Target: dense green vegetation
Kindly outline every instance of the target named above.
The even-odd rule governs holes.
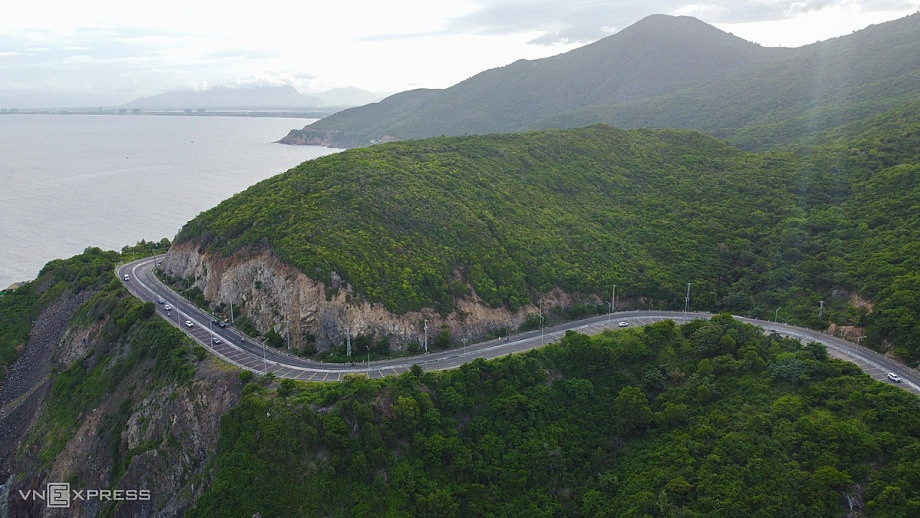
[[[221,255],[267,249],[312,277],[328,281],[333,271],[365,297],[400,313],[430,306],[445,314],[472,291],[489,305],[515,308],[539,302],[540,295],[558,287],[592,305],[607,298],[614,283],[625,306],[681,309],[687,281],[691,283],[691,308],[719,310],[819,327],[831,322],[870,328],[867,343],[884,349],[889,342],[908,363],[920,361],[920,308],[917,286],[920,200],[920,145],[920,100],[890,112],[821,136],[820,145],[781,152],[745,153],[699,133],[671,130],[619,130],[604,126],[509,135],[439,138],[382,145],[327,156],[260,183],[198,216],[181,229],[177,242],[194,241]],[[825,321],[819,321],[817,309],[821,300],[826,301]],[[876,312],[851,295],[858,295],[879,306]]]
[[[392,516],[689,515],[837,516],[848,509],[847,496],[872,516],[911,516],[920,513],[920,400],[910,394],[870,379],[851,364],[828,359],[824,347],[766,335],[725,315],[679,327],[670,322],[592,337],[570,333],[557,345],[489,362],[479,360],[454,371],[424,373],[419,369],[398,377],[372,381],[357,377],[339,384],[307,385],[288,382],[276,391],[264,388],[268,380],[248,384],[241,403],[222,418],[212,484],[188,516],[388,515]]]

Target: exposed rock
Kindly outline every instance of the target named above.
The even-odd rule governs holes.
[[[0,477],[4,478],[13,471],[10,461],[13,455],[20,450],[23,437],[36,417],[36,413],[50,385],[48,378],[55,349],[67,331],[67,324],[75,312],[92,294],[87,292],[72,298],[62,298],[51,304],[37,317],[23,354],[13,363],[8,374],[0,383]]]
[[[80,414],[72,431],[49,428],[43,410],[51,391],[53,369],[65,369],[99,344],[102,322],[91,323],[85,329],[67,328],[74,313],[93,294],[83,293],[74,298],[62,298],[48,306],[36,320],[24,354],[14,364],[9,375],[0,386],[0,483],[9,480],[1,490],[13,495],[6,503],[8,516],[96,516],[106,508],[101,499],[72,500],[68,509],[49,509],[41,499],[25,499],[16,495],[32,490],[44,491],[49,483],[71,483],[71,489],[93,489],[148,490],[151,497],[147,500],[125,501],[110,509],[115,516],[181,516],[203,491],[207,477],[204,467],[216,449],[219,418],[238,401],[241,382],[235,369],[228,369],[220,360],[210,357],[199,363],[194,377],[190,382],[154,384],[154,359],[139,363],[103,395],[97,406]],[[107,344],[116,357],[124,358],[131,347],[130,343]],[[62,440],[59,453],[48,457],[49,444]]]
[[[517,329],[528,314],[539,310],[530,304],[513,313],[505,308],[493,308],[482,302],[470,287],[468,296],[456,301],[456,309],[445,317],[429,309],[399,315],[391,312],[379,303],[371,303],[356,295],[353,288],[334,273],[328,291],[325,284],[311,278],[267,252],[239,254],[226,258],[201,253],[195,244],[174,245],[163,262],[168,275],[190,279],[203,291],[205,298],[215,304],[232,302],[237,311],[249,318],[261,333],[273,328],[283,336],[289,331],[292,347],[298,349],[306,346],[309,336],[315,337],[319,351],[341,343],[350,328],[352,335],[363,334],[379,337],[388,336],[394,349],[402,350],[412,341],[423,342],[423,321],[428,320],[429,343],[442,325],[446,324],[455,343],[478,340],[496,329]],[[558,289],[544,295],[545,307],[568,305],[570,297]]]

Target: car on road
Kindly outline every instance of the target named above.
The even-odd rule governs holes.
[[[159,304],[163,304],[165,303],[164,299],[158,297],[157,302]]]
[[[172,308],[173,307],[169,304],[165,304],[164,308],[166,311],[170,311]]]
[[[216,337],[213,337],[212,339],[212,343],[216,345],[222,343],[220,338]]]
[[[628,327],[629,325],[629,323],[625,321],[622,321],[618,323],[618,327],[624,328],[622,327]]]
[[[894,382],[898,383],[902,382],[900,376],[890,371],[887,375],[888,379]]]
[[[125,281],[129,281],[130,279],[129,275],[125,273],[123,277]]]
[[[193,324],[190,320],[186,320],[185,323],[186,327],[190,328],[194,327],[194,322]]]
[[[225,328],[229,325],[228,322],[224,321],[220,321],[218,325],[219,325],[220,328]]]
[[[211,323],[214,324],[219,324],[220,321],[216,318],[212,318]]]

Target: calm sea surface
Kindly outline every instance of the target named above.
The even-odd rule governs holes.
[[[335,150],[312,146],[289,146],[273,143],[291,129],[303,127],[312,120],[287,118],[112,115],[16,115],[0,115],[0,290],[17,281],[33,279],[44,264],[51,259],[71,257],[89,246],[118,250],[142,240],[172,239],[181,226],[193,217],[252,184]]]

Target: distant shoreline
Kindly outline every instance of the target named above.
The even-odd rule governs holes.
[[[105,115],[128,116],[152,115],[159,116],[193,116],[198,117],[207,116],[261,117],[321,119],[345,107],[328,108],[319,108],[308,111],[295,109],[280,109],[276,110],[260,109],[195,109],[151,110],[115,108],[83,109],[78,108],[70,109],[0,109],[0,115]]]

